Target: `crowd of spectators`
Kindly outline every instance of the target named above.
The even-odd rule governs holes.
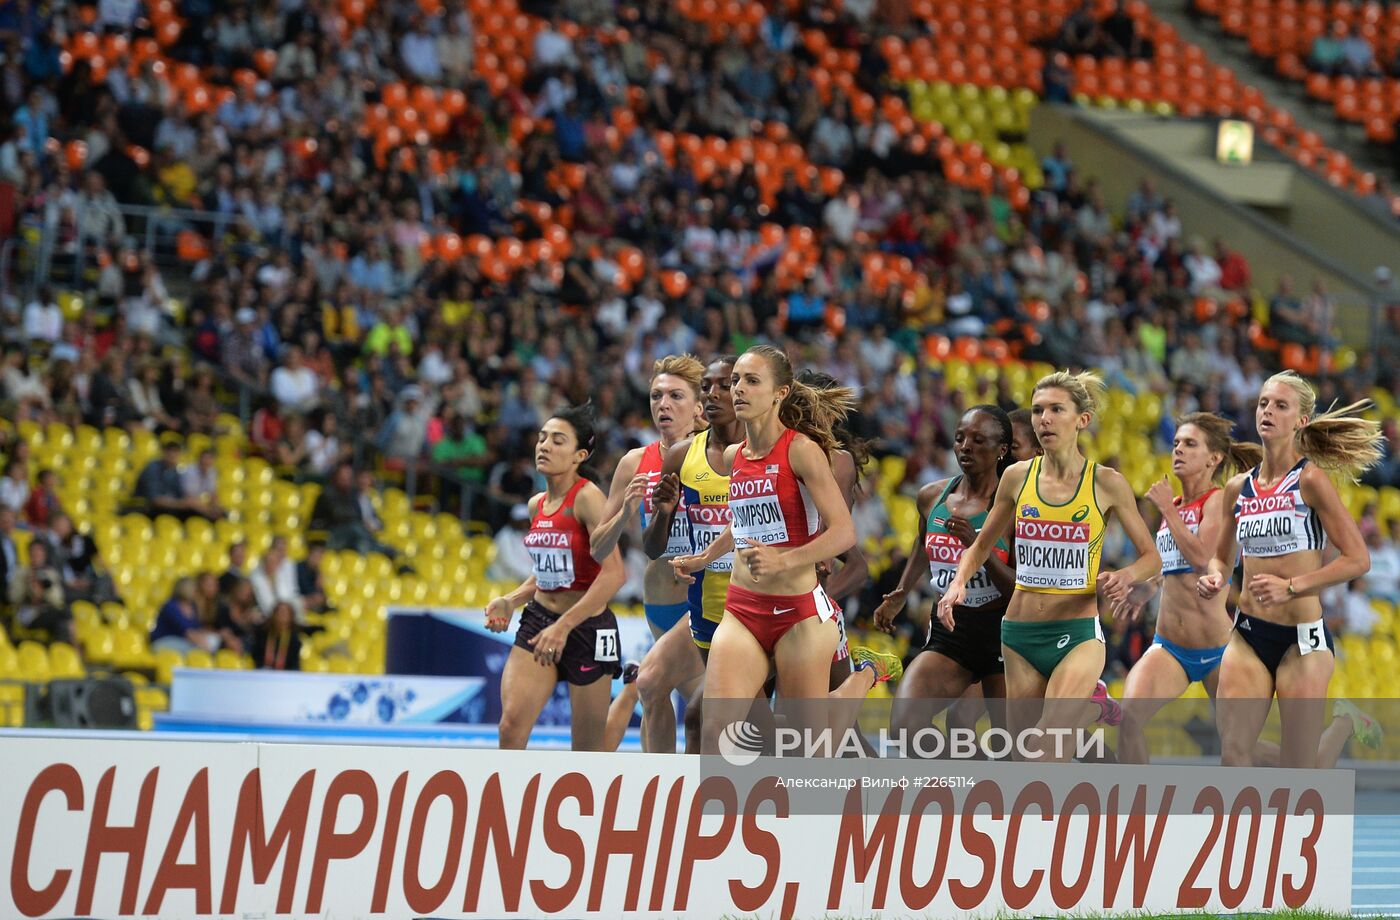
[[[443,502],[508,533],[520,527],[519,508],[539,486],[529,448],[535,429],[557,405],[593,399],[601,425],[592,469],[605,474],[623,451],[648,438],[645,377],[653,359],[672,352],[714,354],[772,341],[858,390],[861,409],[852,426],[881,455],[906,457],[904,494],[951,470],[950,439],[967,397],[921,360],[926,336],[1007,338],[1024,357],[1063,366],[1101,366],[1115,387],[1161,394],[1166,418],[1200,409],[1230,415],[1241,438],[1253,436],[1253,399],[1270,368],[1223,306],[1254,297],[1249,264],[1226,241],[1204,239],[1147,180],[1117,208],[1058,146],[1041,164],[1046,184],[1019,208],[999,181],[985,194],[944,181],[939,159],[876,110],[860,114],[840,87],[823,106],[801,30],[815,27],[860,56],[854,84],[872,95],[892,92],[877,45],[884,3],[773,5],[748,45],[712,33],[662,0],[612,4],[580,0],[520,6],[548,16],[521,84],[491,88],[473,68],[474,22],[461,1],[369,3],[365,19],[342,36],[336,5],[320,0],[177,4],[187,25],[170,53],[223,83],[271,49],[276,66],[212,111],[198,111],[151,73],[109,68],[104,82],[81,60],[67,74],[50,66],[54,44],[73,28],[69,7],[41,14],[23,0],[0,1],[0,180],[15,185],[20,223],[57,227],[56,275],[90,252],[94,275],[75,279],[88,308],[66,314],[54,289],[6,304],[0,399],[8,418],[143,427],[160,434],[216,433],[239,394],[251,398],[250,446],[288,475],[326,483],[309,521],[335,549],[386,552],[372,500],[377,475],[441,477]],[[259,623],[298,622],[311,589],[274,550],[247,572],[239,562],[207,598],[203,578],[179,588],[158,619],[156,641],[253,650]],[[765,131],[778,124],[815,165],[843,170],[839,187],[822,188],[791,168],[767,197],[752,166],[704,173],[683,148],[668,163],[656,133],[689,131],[737,140]],[[384,152],[359,130],[394,79],[462,91],[466,104],[437,143],[455,155],[445,160],[416,145]],[[213,246],[185,279],[133,243],[129,204],[202,209]],[[221,518],[209,454],[182,468],[173,446],[140,473],[132,500],[164,513]],[[572,211],[572,233],[552,251],[506,265],[477,253],[425,259],[422,240],[451,233],[549,240],[538,204]],[[1267,300],[1271,337],[1331,349],[1335,304],[1317,282],[1301,297],[1287,278]],[[1049,39],[1063,52],[1146,57],[1153,52],[1120,9],[1100,22],[1087,3]],[[0,481],[0,505],[36,519],[52,512],[52,483],[32,489],[18,443]],[[1320,403],[1358,398],[1379,370],[1365,354],[1355,367],[1320,380]],[[784,242],[765,239],[763,224],[811,228],[814,257],[791,271]],[[880,278],[865,269],[872,252],[911,260],[913,284]],[[82,164],[43,142],[49,135],[86,144]],[[873,532],[884,509],[867,497],[857,516]],[[574,23],[626,25],[607,43]],[[582,182],[568,191],[555,178],[564,167],[582,167]],[[164,217],[152,231],[173,239],[184,218]],[[635,252],[643,262],[635,282],[622,264]],[[1014,407],[1004,386],[992,398]],[[129,33],[132,21],[103,23]]]

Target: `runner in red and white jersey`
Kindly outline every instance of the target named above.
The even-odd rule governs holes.
[[[784,701],[826,698],[831,664],[839,639],[836,607],[819,584],[816,564],[834,558],[855,544],[854,530],[846,503],[831,471],[829,453],[838,447],[831,428],[849,411],[853,397],[847,389],[817,390],[795,380],[786,354],[770,346],[754,346],[736,362],[731,385],[735,412],[745,429],[745,441],[726,452],[730,471],[730,528],[703,553],[672,561],[677,573],[687,578],[733,545],[735,564],[724,615],[712,642],[706,681],[702,751],[717,752],[720,733],[732,719],[716,713],[716,700],[745,705],[763,688],[770,658],[777,667],[777,693]],[[733,714],[721,704],[720,713]]]
[[[615,469],[601,524],[593,536],[593,558],[601,559],[614,550],[622,533],[630,528],[635,514],[644,530],[656,512],[653,494],[661,479],[665,456],[678,443],[686,443],[702,424],[700,388],[705,367],[692,355],[671,355],[654,362],[649,392],[650,412],[660,440],[625,453]],[[668,562],[672,557],[692,552],[689,524],[685,514],[671,518],[665,554],[647,564],[642,589],[644,608],[653,637],[657,640],[641,664],[628,665],[623,690],[613,702],[609,717],[608,749],[614,749],[621,741],[639,697],[638,676],[645,670],[653,681],[656,665],[678,673],[675,683],[688,695],[698,688],[699,656],[680,642],[660,643],[671,630],[687,631],[687,586],[677,581]],[[674,750],[676,731],[675,715],[668,694],[664,703],[642,708],[642,749]],[[685,659],[674,661],[675,652]]]
[[[490,602],[485,610],[488,629],[501,633],[509,627],[515,607],[525,604],[519,629],[501,678],[500,748],[524,749],[534,725],[561,678],[569,683],[573,749],[603,750],[612,678],[621,673],[617,620],[607,604],[626,580],[622,559],[614,549],[600,563],[593,558],[591,540],[601,520],[605,497],[597,486],[580,476],[579,468],[592,453],[595,438],[590,406],[559,411],[542,425],[536,445],[536,467],[546,478],[546,490],[530,499],[531,526],[525,537],[534,572],[517,589]]]

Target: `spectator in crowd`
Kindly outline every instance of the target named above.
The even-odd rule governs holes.
[[[263,622],[263,616],[257,605],[251,582],[246,579],[240,579],[232,584],[231,590],[227,592],[220,591],[219,617],[214,624],[225,646],[237,649],[242,653],[250,653],[256,642],[258,627]]]
[[[25,341],[32,345],[38,343],[51,346],[57,343],[62,337],[64,317],[51,288],[47,285],[40,288],[35,298],[27,304],[24,311],[22,333]]]
[[[1400,517],[1389,520],[1389,535],[1382,534],[1380,528],[1375,528],[1365,535],[1371,559],[1371,568],[1365,579],[1368,596],[1392,603],[1400,603]]]
[[[311,525],[313,529],[328,531],[328,547],[336,550],[351,549],[360,553],[379,552],[392,557],[393,551],[379,542],[375,535],[382,525],[374,511],[370,497],[363,494],[357,486],[355,471],[349,463],[342,463],[335,471],[330,481],[320,494],[311,514]]]
[[[299,620],[303,612],[303,601],[299,591],[295,564],[287,557],[287,539],[279,535],[274,537],[268,549],[259,560],[249,578],[259,608],[265,616],[270,616],[275,606],[283,602],[291,604]]]
[[[48,545],[39,539],[30,542],[28,563],[12,570],[9,575],[8,602],[15,607],[15,622],[26,628],[44,630],[54,639],[76,645],[72,614],[65,600],[61,573],[54,566],[50,558]]]
[[[12,574],[20,568],[21,564],[18,547],[14,538],[14,532],[16,515],[13,510],[0,506],[0,585],[4,586],[7,599]]]
[[[324,541],[317,539],[308,541],[306,557],[295,565],[297,588],[305,611],[321,613],[329,609],[321,572],[326,546]]]
[[[354,450],[353,445],[342,441],[340,437],[338,416],[333,412],[321,408],[311,415],[311,423],[305,437],[306,456],[305,469],[312,479],[322,481],[326,479],[338,465],[351,459]]]
[[[248,563],[248,545],[246,540],[240,539],[230,544],[228,551],[229,564],[227,569],[219,576],[219,590],[221,595],[230,596],[233,592],[234,587],[241,581],[245,581],[249,578]]]
[[[196,649],[211,653],[219,649],[220,637],[211,627],[200,620],[197,600],[195,579],[191,577],[181,577],[176,581],[170,598],[160,608],[150,634],[150,645],[153,650],[169,649],[185,655]]]
[[[1374,48],[1361,32],[1360,23],[1353,23],[1341,43],[1341,58],[1337,68],[1339,72],[1355,77],[1378,77],[1383,74],[1376,60]]]
[[[216,452],[211,448],[206,448],[201,451],[195,464],[186,464],[180,470],[180,490],[189,510],[210,520],[219,520],[228,514],[218,500],[218,475],[216,465]]]
[[[276,604],[266,622],[257,632],[252,651],[254,665],[257,669],[300,671],[301,640],[293,605],[284,601]]]
[[[171,431],[181,429],[181,424],[167,409],[163,402],[160,384],[161,365],[154,359],[148,359],[141,362],[134,376],[129,380],[126,404],[137,422],[152,431]]]
[[[282,365],[271,372],[270,387],[272,394],[284,412],[307,413],[316,407],[319,401],[320,384],[314,371],[305,364],[302,349],[294,345],[287,348]]]
[[[509,581],[528,578],[532,570],[531,558],[524,544],[524,534],[529,529],[530,516],[528,506],[524,504],[516,504],[511,510],[505,526],[499,529],[493,540],[495,548],[494,558],[487,571],[486,577],[494,581]]]
[[[62,512],[61,502],[57,494],[57,473],[51,469],[42,469],[38,475],[36,484],[31,490],[23,508],[24,519],[28,526],[36,530],[43,530],[49,527],[54,517]],[[4,492],[4,485],[0,482],[0,493]]]
[[[1313,70],[1328,74],[1338,73],[1345,65],[1344,40],[1347,34],[1347,28],[1344,22],[1338,20],[1333,23],[1331,30],[1318,33],[1314,39],[1308,55],[1308,66]]]
[[[5,465],[3,477],[0,477],[0,506],[17,513],[23,510],[29,500],[31,490],[28,474],[28,465],[24,460],[10,459]]]
[[[1101,23],[1101,31],[1103,39],[1103,51],[1105,55],[1135,59],[1150,59],[1153,54],[1152,43],[1143,37],[1134,20],[1128,11],[1126,0],[1117,0],[1113,11]]]
[[[59,512],[52,517],[45,538],[50,547],[53,564],[61,572],[66,600],[70,603],[75,600],[85,600],[97,604],[119,600],[112,579],[104,566],[97,545],[91,536],[77,531],[69,515]]]

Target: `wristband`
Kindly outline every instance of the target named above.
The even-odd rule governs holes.
[[[1296,597],[1297,593],[1294,588],[1293,583],[1291,577],[1287,583],[1287,594],[1291,597]]]

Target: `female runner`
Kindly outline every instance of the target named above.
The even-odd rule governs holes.
[[[642,541],[649,558],[662,558],[682,499],[691,542],[690,554],[704,552],[729,527],[729,488],[725,452],[743,438],[743,427],[734,414],[730,383],[737,356],[716,357],[705,369],[700,382],[704,416],[710,427],[673,446],[664,457],[659,483],[653,494],[653,512]],[[732,568],[732,552],[716,555],[704,571],[697,573],[687,588],[688,622],[671,630],[656,643],[643,661],[637,684],[644,710],[671,711],[671,693],[679,688],[686,697],[686,751],[698,753],[702,694],[699,685],[713,635],[723,614],[723,606]],[[674,752],[676,732],[673,715],[663,723],[646,722],[644,744],[646,750]]]
[[[675,444],[691,437],[701,422],[701,382],[705,367],[691,355],[673,355],[655,361],[648,395],[653,423],[661,438],[655,443],[629,451],[618,463],[603,513],[604,521],[590,537],[593,560],[600,562],[612,553],[633,515],[640,510],[643,529],[654,514],[653,492],[662,474],[664,456]],[[654,639],[660,639],[687,616],[686,587],[676,580],[667,559],[692,552],[687,518],[672,515],[662,556],[647,565],[643,585],[644,610]],[[643,750],[655,738],[668,738],[674,751],[675,719],[668,698],[666,706],[643,707],[642,726]],[[635,696],[640,696],[641,688],[628,683],[632,690],[619,696],[609,717],[610,727],[630,721]],[[658,721],[654,733],[647,730],[654,715]],[[613,729],[608,734],[619,742],[621,738]]]
[[[1224,592],[1237,550],[1243,555],[1243,583],[1234,627],[1220,667],[1217,722],[1222,740],[1222,762],[1227,765],[1252,765],[1254,748],[1275,694],[1279,698],[1282,734],[1280,761],[1284,767],[1313,768],[1317,762],[1328,687],[1334,664],[1332,638],[1323,618],[1318,592],[1364,575],[1370,567],[1369,551],[1326,471],[1338,471],[1355,476],[1378,461],[1382,450],[1379,424],[1348,416],[1368,404],[1358,403],[1313,417],[1317,395],[1298,374],[1286,370],[1266,380],[1256,408],[1256,423],[1263,449],[1262,463],[1228,483],[1222,502],[1222,525],[1213,559],[1197,584],[1198,594],[1209,601]],[[1321,553],[1330,538],[1340,555],[1324,565]]]
[[[1001,625],[1008,700],[1049,699],[1037,721],[1027,711],[1013,710],[1008,720],[1018,736],[1034,722],[1041,733],[1020,743],[1033,758],[1065,757],[1069,752],[1044,744],[1046,727],[1077,727],[1085,721],[1084,703],[1091,699],[1105,662],[1105,644],[1097,610],[1096,587],[1116,602],[1126,598],[1131,587],[1160,573],[1160,558],[1124,476],[1087,460],[1079,449],[1078,434],[1090,424],[1103,383],[1095,374],[1055,372],[1036,383],[1031,409],[1043,455],[1011,466],[1002,477],[987,522],[962,559],[936,610],[947,629],[956,629],[956,608],[966,602],[968,585],[1015,523],[1015,589]],[[1105,518],[1115,513],[1140,556],[1131,566],[1115,571],[1099,571]]]
[[[1146,493],[1163,517],[1157,532],[1157,547],[1162,559],[1163,596],[1152,645],[1132,668],[1126,681],[1117,756],[1122,763],[1148,763],[1148,752],[1144,728],[1163,704],[1180,696],[1192,682],[1200,681],[1213,698],[1217,689],[1218,670],[1231,629],[1223,592],[1208,600],[1196,593],[1196,579],[1206,571],[1218,539],[1222,506],[1221,478],[1257,464],[1260,454],[1257,446],[1230,441],[1231,421],[1211,413],[1197,412],[1179,418],[1173,442],[1172,471],[1182,483],[1182,495],[1177,498],[1165,476]]]
[[[974,543],[992,505],[1000,477],[1012,463],[1013,426],[1007,414],[995,405],[978,405],[965,412],[955,433],[954,445],[962,475],[923,485],[917,498],[921,527],[898,587],[886,595],[874,615],[876,627],[891,633],[909,590],[931,572],[935,589],[941,591],[951,582],[965,549]],[[1009,548],[1003,539],[971,582],[965,602],[958,614],[963,627],[953,632],[931,617],[925,644],[918,651],[899,687],[891,729],[906,736],[928,726],[940,711],[974,685],[981,683],[981,696],[989,701],[1005,698],[1004,668],[1001,650],[1001,620],[1014,588],[1015,574],[1009,563]],[[993,725],[1005,728],[1004,707],[988,705]]]
[[[988,712],[983,699],[983,688],[979,682],[970,686],[949,710],[946,719],[947,728],[951,732],[961,729],[974,731],[983,712]],[[1011,452],[1013,462],[1029,460],[1040,454],[1039,444],[1035,436],[1030,408],[1019,408],[1007,413],[1013,428]],[[931,609],[930,621],[936,619]]]
[[[557,412],[541,427],[536,446],[536,468],[546,477],[546,490],[530,499],[531,526],[524,540],[532,558],[533,574],[511,593],[491,600],[486,609],[487,628],[500,633],[508,628],[516,606],[527,604],[501,682],[502,714],[499,731],[501,749],[525,749],[530,732],[561,678],[569,683],[573,750],[603,750],[612,678],[620,673],[617,621],[607,604],[626,580],[621,555],[613,550],[601,564],[592,559],[590,537],[601,521],[605,499],[600,488],[580,476],[579,468],[593,452],[594,430],[591,407],[586,405]]]
[[[785,353],[762,344],[749,349],[734,365],[732,393],[736,417],[745,425],[745,441],[725,451],[730,475],[730,527],[702,554],[672,560],[678,576],[701,570],[733,540],[734,570],[725,600],[725,614],[715,631],[706,678],[702,751],[717,752],[720,732],[730,721],[713,711],[713,701],[726,700],[745,706],[764,687],[770,656],[777,668],[777,693],[786,700],[826,698],[831,663],[840,637],[834,618],[840,614],[818,583],[817,564],[842,554],[855,543],[851,518],[831,470],[828,455],[838,446],[831,430],[848,412],[852,402],[849,389],[817,390],[795,380]]]

